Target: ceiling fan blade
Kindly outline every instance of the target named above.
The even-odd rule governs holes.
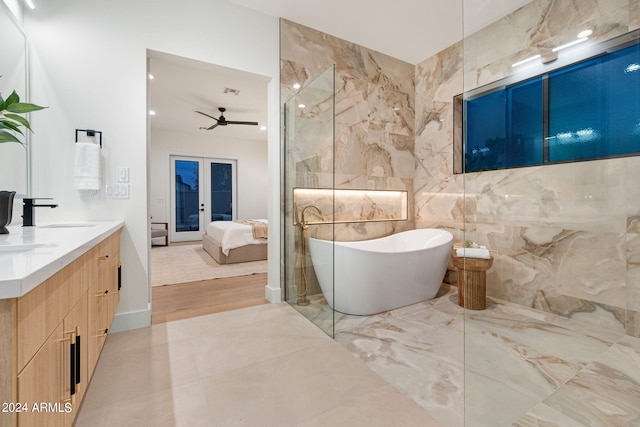
[[[218,125],[217,123],[209,127],[200,127],[200,129],[209,130],[211,130],[217,127]]]
[[[197,113],[201,114],[205,116],[213,119],[217,122],[219,121],[218,118],[212,116],[207,114],[200,111],[194,111]]]
[[[258,122],[240,121],[226,121],[227,124],[231,124],[248,125],[258,125]]]

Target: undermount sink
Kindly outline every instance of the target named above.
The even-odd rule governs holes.
[[[54,223],[46,225],[41,226],[38,228],[74,228],[89,227],[93,227],[96,225],[93,223],[80,222],[76,223]]]
[[[19,244],[0,244],[0,253],[13,252],[19,252],[31,250],[45,245],[45,243],[23,243]]]

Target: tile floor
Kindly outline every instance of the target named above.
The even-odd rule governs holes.
[[[347,316],[336,313],[335,341],[286,304],[261,306],[177,321],[109,336],[75,426],[417,426],[562,426],[640,426],[640,340],[520,306],[491,300],[486,311],[464,311],[458,305],[454,287],[444,286],[436,299],[374,316]],[[319,299],[303,309],[308,316],[330,330],[333,315]]]
[[[286,304],[270,304],[155,325],[148,328],[114,334],[108,338],[76,423],[76,427],[167,426],[370,426],[442,426],[418,405],[386,382],[319,329]]]

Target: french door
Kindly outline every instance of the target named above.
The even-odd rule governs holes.
[[[237,218],[236,186],[237,182],[236,160],[179,156],[170,156],[171,168],[171,218],[170,237],[172,242],[194,241],[201,240],[207,224],[213,221],[229,221]]]

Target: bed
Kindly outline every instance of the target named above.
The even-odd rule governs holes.
[[[233,221],[215,221],[210,223],[205,229],[205,233],[203,236],[203,249],[216,260],[219,264],[227,264],[263,260],[267,259],[267,244],[266,231],[268,222],[264,219],[257,219],[255,220]]]

